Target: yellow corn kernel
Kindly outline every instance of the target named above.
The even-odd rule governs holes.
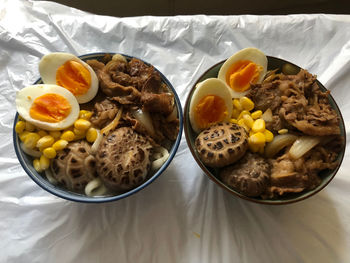
[[[243,110],[245,110],[250,111],[254,109],[254,105],[253,101],[246,97],[241,97],[239,100],[241,106]]]
[[[242,111],[242,107],[240,103],[239,99],[235,98],[237,99],[234,99],[232,103],[233,103],[234,108],[238,110],[238,111]]]
[[[264,132],[265,128],[265,121],[262,119],[258,119],[256,120],[255,120],[252,126],[252,130],[255,132]]]
[[[34,169],[38,172],[42,172],[42,169],[41,168],[39,159],[34,159],[33,161],[33,165]]]
[[[19,137],[22,142],[24,142],[24,141],[26,137],[30,132],[26,131],[23,131],[23,132],[19,134]]]
[[[255,133],[248,138],[248,143],[258,145],[264,145],[266,141],[265,135],[261,132],[256,132],[258,133]]]
[[[91,143],[95,141],[98,135],[97,133],[99,132],[94,128],[89,128],[86,134],[86,140]]]
[[[233,108],[231,116],[232,118],[237,119],[240,113],[240,111],[234,108]]]
[[[43,130],[38,130],[37,133],[38,133],[40,137],[44,137],[44,136],[48,135],[47,131]]]
[[[260,118],[262,115],[262,111],[260,110],[256,110],[258,111],[253,111],[255,112],[251,113],[251,116],[254,120]]]
[[[86,130],[82,130],[74,128],[73,132],[74,132],[75,135],[81,136],[85,136],[86,132]]]
[[[39,158],[40,164],[40,168],[43,170],[47,170],[45,169],[49,168],[50,164],[50,159],[45,156],[46,155],[41,155],[40,160]]]
[[[30,132],[31,132],[35,131],[36,127],[32,124],[29,122],[25,122],[25,130],[26,130]]]
[[[15,130],[17,134],[18,132],[18,134],[23,132],[26,126],[26,122],[22,121],[18,121],[15,126]]]
[[[68,141],[63,139],[61,139],[57,141],[52,145],[52,147],[56,152],[63,149],[68,145]]]
[[[288,129],[280,129],[279,131],[278,129],[278,134],[284,134],[288,133]]]
[[[89,127],[90,129],[91,123],[87,120],[83,119],[79,119],[75,121],[74,124],[75,129],[86,131]]]
[[[56,140],[60,138],[61,134],[61,132],[59,131],[50,131],[49,134]]]
[[[63,132],[60,138],[69,142],[70,141],[74,140],[75,135],[73,131],[68,130],[64,132]]]
[[[36,133],[31,132],[27,134],[24,140],[24,144],[27,148],[34,149],[38,140],[40,139],[40,136]]]
[[[47,147],[49,148],[45,148],[43,151],[43,155],[48,158],[51,159],[55,158],[56,156],[56,150],[52,147]]]
[[[246,110],[242,110],[244,111],[241,111],[237,119],[239,120],[240,119],[245,115],[250,115],[250,112]]]
[[[244,119],[242,118],[238,120],[237,123],[237,124],[241,126],[248,132],[249,132],[250,128],[246,125]]]
[[[250,128],[252,128],[252,126],[254,122],[253,118],[249,115],[248,114],[244,114],[246,115],[243,115],[242,119],[243,119],[246,126]]]
[[[84,139],[85,137],[85,133],[83,134],[75,134],[74,138],[75,142],[77,140]]]
[[[46,148],[51,146],[55,141],[55,140],[51,135],[47,135],[43,137],[42,137],[37,141],[36,146],[37,147],[40,149],[41,148]]]
[[[271,142],[273,140],[274,136],[272,132],[266,129],[265,129],[264,133],[266,141],[267,142]]]
[[[260,145],[249,143],[248,142],[248,146],[250,150],[250,151],[255,153],[259,151],[260,147]]]
[[[79,118],[81,119],[90,120],[91,116],[92,116],[93,112],[85,110],[80,110],[79,114]]]
[[[238,123],[237,119],[236,119],[233,118],[228,121],[231,123],[237,124]]]

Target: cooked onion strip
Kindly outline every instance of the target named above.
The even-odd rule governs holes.
[[[320,137],[310,136],[301,136],[295,141],[289,151],[289,155],[294,159],[297,159],[301,157],[306,153],[309,151],[318,144],[319,144],[321,140]]]
[[[103,137],[101,131],[97,129],[96,128],[97,132],[97,137],[93,144],[92,143],[91,149],[91,153],[94,154],[96,153],[98,149]]]
[[[85,186],[85,190],[84,190],[86,195],[91,197],[95,196],[99,196],[104,195],[107,191],[107,189],[102,182],[100,178],[96,178],[91,181]]]
[[[52,184],[57,185],[58,183],[58,181],[54,178],[51,170],[49,169],[51,168],[49,168],[45,170],[45,175],[48,181]]]
[[[150,134],[150,135],[154,135],[155,133],[151,117],[149,112],[145,112],[140,109],[139,109],[132,112],[133,116],[143,125]]]
[[[265,122],[269,122],[273,121],[273,117],[272,112],[270,108],[268,108],[263,114],[261,117]]]
[[[33,157],[38,158],[41,156],[41,152],[37,150],[32,149],[25,146],[23,142],[20,142],[20,147],[23,151],[25,153]]]
[[[163,147],[158,147],[157,146],[156,151],[153,156],[158,158],[152,162],[152,166],[151,169],[154,170],[158,170],[165,162],[168,158],[169,157],[169,153],[167,149]]]
[[[177,117],[177,109],[174,105],[173,110],[167,117],[166,120],[168,122],[170,122],[176,119]]]
[[[117,113],[115,118],[106,126],[101,130],[101,133],[104,135],[108,135],[108,134],[111,130],[115,129],[118,124],[122,114],[123,108],[122,110],[122,106]]]
[[[280,135],[276,135],[273,140],[273,141],[267,144],[265,148],[265,153],[266,157],[270,158],[274,157],[277,153],[285,147],[289,145],[290,145],[296,141],[298,137],[296,135],[288,134],[284,134]]]

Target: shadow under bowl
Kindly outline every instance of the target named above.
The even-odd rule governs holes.
[[[19,117],[18,112],[15,116],[13,130],[13,141],[16,154],[21,165],[30,178],[43,189],[56,196],[71,201],[89,203],[101,203],[114,201],[122,199],[132,195],[143,189],[149,185],[165,171],[174,157],[180,144],[183,126],[183,117],[181,104],[178,96],[174,88],[167,78],[158,70],[155,68],[159,73],[163,82],[166,84],[174,95],[175,103],[178,112],[179,124],[179,132],[176,139],[170,149],[168,158],[162,166],[143,183],[139,186],[131,190],[113,195],[92,197],[87,196],[84,194],[68,190],[60,185],[55,185],[49,182],[44,175],[36,171],[33,166],[33,158],[24,153],[20,146],[20,140],[14,129]],[[78,57],[84,61],[94,59],[100,60],[107,54],[113,55],[116,53],[108,52],[106,53],[93,53],[80,56]],[[136,57],[121,54],[129,60]],[[33,84],[41,84],[43,80],[39,79]],[[141,61],[150,66],[150,64],[140,59]]]
[[[321,184],[311,190],[295,194],[289,194],[276,199],[263,199],[259,197],[248,197],[234,190],[221,181],[219,177],[219,169],[211,168],[203,164],[195,148],[194,142],[198,134],[192,130],[189,118],[189,112],[190,102],[197,83],[201,82],[209,78],[216,78],[221,67],[225,61],[225,59],[211,67],[200,76],[191,89],[185,103],[184,114],[184,130],[187,143],[190,150],[196,162],[207,176],[218,185],[233,195],[249,201],[262,204],[279,205],[287,204],[297,202],[309,198],[317,193],[327,186],[336,174],[342,162],[344,156],[345,150],[346,135],[344,121],[338,106],[332,96],[330,94],[329,99],[330,105],[333,107],[340,119],[340,127],[341,135],[345,139],[341,150],[338,156],[338,166],[333,170],[325,170],[319,173],[321,180]],[[283,66],[287,65],[299,72],[301,68],[294,64],[279,58],[267,56],[268,62],[268,70],[273,70],[278,69],[281,71]],[[328,91],[317,79],[316,81],[322,91]]]

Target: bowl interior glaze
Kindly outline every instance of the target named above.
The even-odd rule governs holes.
[[[219,170],[205,166],[200,159],[195,149],[194,144],[197,135],[192,129],[189,118],[189,106],[196,84],[208,78],[216,78],[221,67],[225,60],[214,65],[200,76],[193,86],[185,102],[184,115],[184,130],[187,143],[190,150],[196,162],[207,176],[218,185],[232,194],[239,197],[256,203],[278,205],[292,203],[303,200],[315,194],[324,188],[335,176],[344,158],[346,137],[344,121],[338,106],[331,94],[329,97],[330,104],[335,110],[340,118],[340,126],[341,134],[344,138],[344,142],[343,147],[338,157],[339,164],[336,169],[322,172],[319,174],[322,180],[321,184],[312,190],[296,194],[289,194],[278,199],[273,199],[265,200],[260,198],[248,197],[230,188],[219,179],[218,174]],[[268,70],[281,69],[284,64],[289,64],[299,69],[302,69],[298,66],[285,60],[269,56],[267,56],[268,60]],[[328,90],[317,80],[317,82],[322,91]]]

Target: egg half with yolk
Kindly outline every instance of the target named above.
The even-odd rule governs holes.
[[[225,82],[230,88],[231,95],[233,98],[237,98],[242,97],[247,94],[250,88],[250,84],[254,84],[261,83],[266,73],[267,69],[267,59],[264,53],[258,49],[254,48],[245,48],[236,53],[226,60],[220,69],[218,74],[218,78]]]
[[[24,119],[39,128],[47,130],[59,130],[64,129],[72,125],[79,115],[80,108],[76,98],[71,92],[64,88],[56,85],[46,84],[38,84],[34,85],[28,86],[17,92],[16,97],[16,107],[19,114]]]
[[[229,90],[226,84],[222,81],[216,78],[209,78],[197,84],[195,89],[191,98],[189,110],[189,117],[191,125],[194,131],[198,133],[203,130],[217,123],[221,122],[228,121],[232,113],[232,104],[231,95]]]
[[[55,84],[63,87],[72,92],[80,104],[88,102],[94,98],[98,90],[98,79],[92,68],[86,63],[74,55],[67,53],[56,52],[45,55],[39,62],[39,70],[42,80],[46,84]]]

